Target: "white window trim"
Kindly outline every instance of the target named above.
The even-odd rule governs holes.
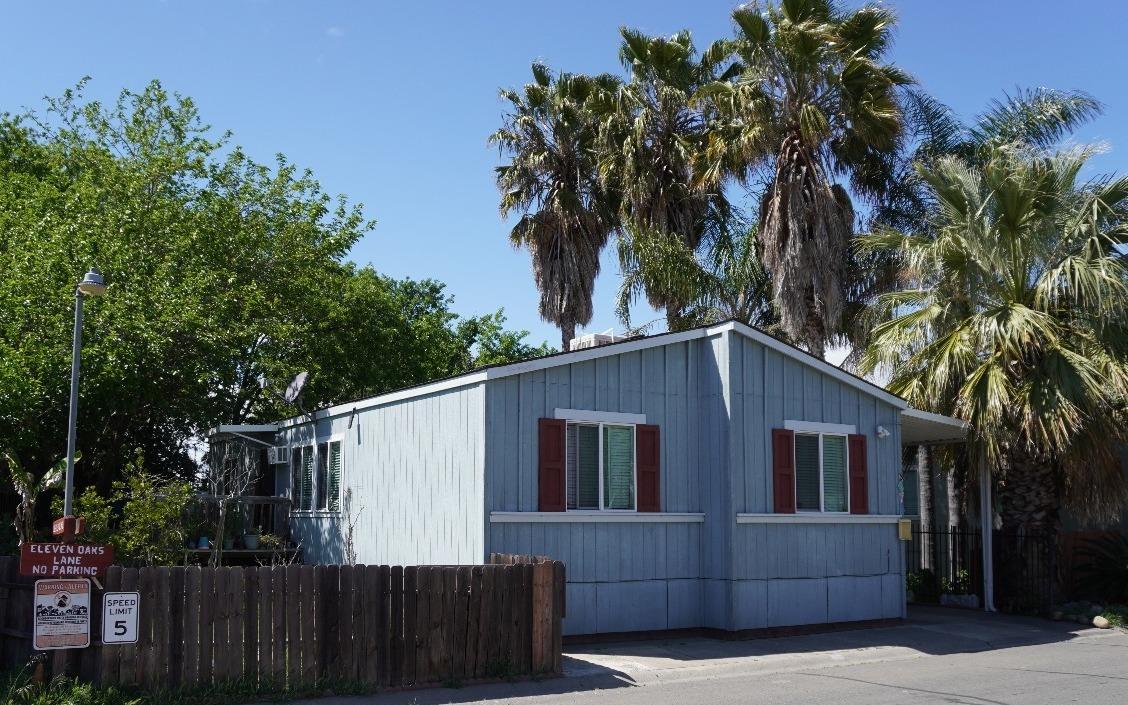
[[[566,512],[543,512],[535,511],[523,512],[491,511],[489,518],[490,523],[704,523],[705,513],[634,512],[623,510],[571,510]]]
[[[812,434],[814,433],[836,435],[853,435],[857,433],[855,425],[814,422],[795,420],[784,420],[784,429],[793,431],[797,433],[805,433]]]
[[[736,513],[736,524],[895,524],[904,517],[897,515],[854,514],[844,513],[827,513],[809,511],[792,514]]]
[[[834,516],[850,515],[850,475],[849,442],[848,435],[836,431],[796,430],[794,435],[814,435],[818,437],[819,481],[819,509],[799,509],[798,504],[798,479],[797,456],[794,444],[796,440],[793,436],[793,449],[792,454],[795,464],[795,487],[796,514],[810,515],[815,514]],[[846,509],[842,511],[826,511],[825,506],[825,488],[823,440],[825,436],[842,437],[844,445],[845,475],[845,501]],[[846,428],[853,428],[852,426],[829,424],[818,424],[811,422],[794,422],[798,424],[805,424],[811,426]]]
[[[554,411],[554,418],[574,422],[606,423],[616,425],[637,425],[646,423],[646,414],[584,410],[557,408]]]
[[[598,447],[597,451],[598,463],[598,501],[600,509],[571,509],[567,507],[567,497],[565,497],[565,513],[597,512],[603,514],[638,514],[637,433],[636,423],[619,420],[624,417],[642,417],[641,423],[645,423],[645,416],[634,414],[620,414],[613,412],[588,412],[566,409],[555,409],[556,413],[571,412],[581,415],[609,415],[617,420],[597,420],[593,418],[555,417],[570,423],[597,426]],[[633,509],[620,509],[604,508],[604,447],[604,426],[630,427],[635,446],[632,450],[632,496],[635,505]],[[570,469],[565,461],[565,484]]]
[[[317,497],[319,449],[321,443],[329,444],[335,442],[339,442],[341,446],[341,475],[338,489],[340,494],[338,498],[341,509],[335,510],[313,508],[309,510],[292,508],[296,505],[297,497],[291,497],[292,507],[290,515],[303,518],[318,517],[340,517],[343,512],[346,465],[344,458],[345,434],[341,433],[328,436],[322,436],[290,444],[290,454],[292,459],[295,448],[313,447],[313,473],[311,487],[314,503]],[[291,492],[294,485],[292,476],[290,480]],[[293,467],[291,462],[291,473]]]

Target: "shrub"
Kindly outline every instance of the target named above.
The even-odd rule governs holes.
[[[92,488],[88,488],[76,499],[75,508],[76,514],[86,519],[86,530],[81,540],[93,543],[110,543],[114,545],[116,560],[121,563],[146,566],[179,564],[186,540],[192,531],[189,518],[195,494],[187,482],[161,479],[145,469],[143,458],[140,453],[125,469],[126,481],[115,483],[113,493],[109,498],[101,496]],[[62,500],[57,497],[52,508],[56,515],[61,516]]]

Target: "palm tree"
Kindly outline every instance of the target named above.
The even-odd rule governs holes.
[[[693,251],[677,240],[665,239],[633,240],[630,245],[638,250],[631,255],[641,265],[636,269],[624,274],[619,293],[617,308],[620,319],[630,328],[630,304],[648,284],[647,277],[653,277],[672,282],[680,282],[684,301],[688,302],[672,329],[685,329],[726,320],[737,320],[780,336],[778,317],[772,300],[770,280],[760,258],[756,226],[739,229],[727,228],[704,248]]]
[[[526,247],[531,254],[534,277],[540,295],[539,312],[542,318],[560,327],[565,351],[577,328],[591,321],[594,283],[600,269],[600,256],[616,226],[614,198],[599,180],[594,143],[598,128],[586,106],[594,92],[613,92],[618,80],[608,75],[592,77],[565,73],[555,76],[542,64],[532,64],[534,82],[526,85],[522,91],[502,90],[501,95],[511,106],[502,128],[490,136],[489,141],[510,157],[510,163],[496,168],[496,182],[501,193],[500,212],[504,218],[515,212],[522,213],[509,235],[514,247]]]
[[[758,174],[767,182],[760,209],[760,236],[784,330],[813,354],[822,357],[827,343],[840,333],[844,300],[849,284],[850,243],[854,233],[855,209],[845,188],[832,179],[846,176],[855,195],[872,200],[888,187],[888,168],[900,145],[904,122],[897,91],[913,82],[904,72],[882,61],[890,43],[895,17],[887,7],[867,6],[852,12],[843,12],[833,0],[788,0],[777,6],[754,2],[733,12],[739,73],[732,81],[717,81],[704,92],[724,119],[707,153],[710,171],[720,172],[742,164],[735,174],[745,181]]]
[[[902,93],[902,107],[909,129],[906,137],[907,147],[898,153],[889,172],[889,184],[873,210],[872,223],[879,226],[916,230],[927,227],[930,208],[929,190],[915,170],[917,164],[928,164],[939,157],[956,156],[972,164],[982,164],[991,153],[991,146],[1002,144],[1021,144],[1037,150],[1053,150],[1064,137],[1102,113],[1102,104],[1084,92],[1035,88],[1019,90],[994,101],[969,124],[962,123],[947,106],[920,90],[910,89]]]
[[[888,388],[918,406],[956,415],[970,423],[969,452],[1001,471],[1000,512],[1005,528],[1056,531],[1059,507],[1063,500],[1087,515],[1114,511],[1124,494],[1116,447],[1128,438],[1125,402],[1128,397],[1128,272],[1118,245],[1128,241],[1128,179],[1078,180],[1091,150],[1047,152],[1028,145],[989,140],[974,164],[950,155],[916,167],[930,207],[928,226],[910,234],[885,229],[862,239],[866,251],[893,253],[904,266],[901,290],[880,296],[876,305],[887,320],[876,327],[862,362],[863,373],[885,366],[893,372]]]
[[[640,253],[662,248],[670,250],[684,247],[689,254],[721,230],[728,216],[728,203],[723,192],[723,174],[702,172],[700,159],[710,134],[708,116],[695,105],[698,90],[717,79],[719,66],[731,55],[727,41],[714,43],[700,57],[687,31],[668,37],[651,37],[623,27],[620,59],[631,75],[614,93],[604,93],[598,104],[602,115],[600,172],[604,183],[620,194],[622,229],[619,245],[620,264],[625,276],[638,278],[650,305],[666,311],[668,327],[675,329],[691,294],[680,278],[665,279],[665,266],[646,273],[639,270],[648,263],[639,259]]]

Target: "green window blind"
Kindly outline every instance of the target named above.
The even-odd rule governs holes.
[[[796,510],[818,511],[821,509],[820,496],[819,438],[815,435],[795,434],[795,441]]]
[[[327,509],[330,511],[340,511],[340,488],[342,463],[341,444],[339,440],[329,443],[327,496]]]
[[[919,515],[919,480],[915,447],[905,449],[902,461],[902,471],[903,513],[907,515]]]
[[[290,496],[293,508],[300,508],[301,494],[301,465],[302,451],[301,447],[291,448],[290,463],[290,483],[291,489]]]
[[[604,495],[605,509],[634,510],[634,431],[632,427],[614,426],[604,426]]]
[[[566,424],[566,475],[567,509],[578,509],[578,427],[574,424]]]
[[[822,438],[823,453],[824,512],[846,512],[848,508],[847,494],[848,490],[847,464],[846,457],[846,437],[827,435]]]
[[[299,508],[302,510],[311,510],[313,505],[313,481],[314,449],[311,445],[301,448],[302,454],[302,466]]]
[[[566,451],[568,502],[568,509],[599,509],[599,483],[598,426],[583,424],[568,424],[566,436],[567,446]]]
[[[314,506],[319,510],[325,510],[327,506],[328,462],[328,445],[325,441],[317,445],[317,477],[315,485],[316,493],[316,502]]]

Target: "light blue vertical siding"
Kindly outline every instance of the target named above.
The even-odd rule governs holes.
[[[735,514],[772,512],[771,431],[788,419],[853,424],[867,437],[871,513],[898,514],[896,484],[900,461],[899,410],[885,401],[736,332],[635,351],[490,381],[486,384],[486,511],[535,511],[537,474],[536,422],[559,408],[641,413],[660,427],[663,511],[704,513],[703,524],[495,523],[488,530],[487,551],[546,554],[565,561],[568,572],[568,615],[564,630],[569,634],[694,627],[736,629],[903,616],[902,548],[893,525],[735,524]],[[877,440],[876,428],[880,424],[892,431],[889,439]]]
[[[494,523],[488,530],[488,551],[545,554],[566,561],[568,580],[568,611],[564,631],[570,634],[692,627],[701,625],[701,576],[725,571],[724,522],[717,504],[725,502],[723,488],[717,481],[725,464],[727,418],[722,391],[724,358],[722,335],[628,352],[487,381],[486,511],[537,511],[537,420],[552,416],[557,408],[645,414],[647,423],[660,426],[662,508],[666,512],[703,513],[716,518],[712,526],[694,523]]]
[[[893,524],[740,524],[732,528],[732,580],[741,584],[734,588],[733,629],[752,628],[746,625],[773,626],[900,617],[904,616],[902,547]],[[771,431],[792,420],[855,425],[867,439],[868,491],[870,513],[889,515],[901,513],[896,490],[901,458],[899,408],[745,336],[733,335],[731,347],[732,368],[732,472],[736,513],[772,513],[773,493]],[[882,598],[882,591],[899,590],[903,599]],[[891,432],[886,439],[877,438],[879,424]],[[783,602],[789,590],[795,598],[790,603]],[[772,584],[763,590],[758,582]]]
[[[367,564],[481,563],[490,552],[546,554],[567,563],[567,634],[703,627],[741,629],[904,616],[903,549],[891,524],[736,524],[736,514],[772,512],[771,431],[789,420],[852,424],[867,437],[870,512],[899,514],[896,486],[900,463],[899,410],[877,396],[733,331],[508,375],[343,414],[286,430],[286,438],[343,436],[344,488],[352,491],[357,559]],[[538,487],[537,422],[560,408],[645,414],[648,423],[660,426],[662,511],[705,515],[703,522],[490,522],[490,512],[536,512]],[[345,519],[337,516],[295,516],[292,525],[310,563],[343,561]],[[890,429],[890,438],[877,439],[878,424]]]
[[[307,424],[284,431],[283,437],[292,442],[316,437],[342,436],[343,473],[342,494],[350,491],[354,522],[353,539],[358,562],[369,564],[459,564],[480,563],[484,556],[485,535],[484,500],[485,456],[484,385],[479,383],[317,420],[316,425]],[[303,560],[308,563],[332,563],[344,561],[346,520],[343,515],[293,515],[291,523],[293,536],[302,542]]]

